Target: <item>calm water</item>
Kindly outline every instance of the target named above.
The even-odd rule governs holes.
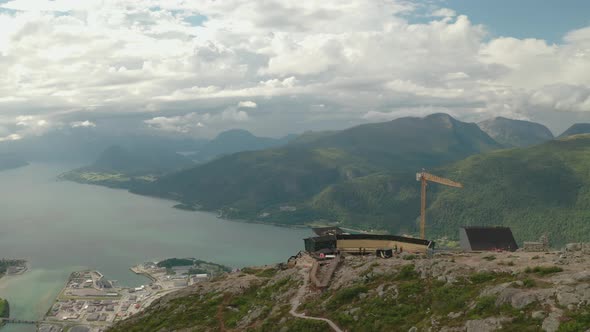
[[[130,194],[126,191],[60,181],[56,180],[56,176],[72,167],[60,165],[37,164],[18,169],[0,172],[0,257],[23,258],[29,261],[31,270],[21,276],[0,278],[0,296],[9,300],[11,307],[11,318],[38,319],[44,314],[63,285],[70,272],[84,268],[95,268],[103,272],[109,279],[118,280],[122,285],[133,286],[146,281],[129,271],[129,267],[138,263],[170,257],[195,257],[235,267],[264,264],[284,261],[303,247],[303,238],[311,234],[310,230],[285,228],[263,225],[224,221],[209,213],[184,211],[171,208],[174,202]],[[34,331],[35,328],[13,325],[2,328],[2,332],[17,331]]]

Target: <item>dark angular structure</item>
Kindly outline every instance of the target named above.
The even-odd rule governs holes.
[[[509,227],[461,227],[460,232],[460,244],[462,249],[466,251],[493,251],[497,250],[508,251],[517,251],[518,246]]]
[[[321,237],[322,236],[335,235],[339,235],[344,234],[343,230],[338,227],[318,227],[316,228],[312,228],[313,232],[317,235]]]
[[[304,239],[305,247],[306,252],[317,252],[323,249],[327,249],[336,250],[336,236],[332,235],[328,235],[326,236],[321,236],[308,238]]]

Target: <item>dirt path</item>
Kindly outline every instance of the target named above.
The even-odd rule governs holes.
[[[228,294],[225,294],[222,302],[218,307],[216,315],[216,317],[219,323],[219,327],[221,332],[225,332],[226,330],[223,317],[223,310],[227,305],[229,301],[230,297]]]
[[[301,302],[302,297],[304,296],[308,288],[309,278],[309,268],[302,268],[299,272],[303,278],[303,285],[299,288],[297,293],[291,301],[291,309],[289,313],[293,316],[297,318],[312,320],[323,321],[327,323],[334,331],[339,332],[344,332],[332,321],[328,319],[320,317],[315,317],[307,316],[304,314],[300,314],[296,312]]]

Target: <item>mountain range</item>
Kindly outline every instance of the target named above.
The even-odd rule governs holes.
[[[317,204],[327,192],[333,191],[337,186],[363,181],[367,176],[384,172],[413,172],[425,167],[435,167],[459,160],[471,155],[501,148],[499,144],[482,131],[476,124],[461,122],[445,114],[434,114],[424,118],[409,117],[382,123],[368,124],[330,133],[302,142],[296,140],[287,146],[259,151],[238,153],[222,157],[208,163],[162,177],[147,187],[133,188],[134,192],[172,198],[210,210],[221,210],[224,217],[254,219],[261,216],[269,222],[292,223],[302,223],[320,219],[332,219],[333,211]],[[351,224],[361,225],[360,221]]]
[[[197,151],[189,154],[190,157],[197,161],[203,162],[208,161],[220,156],[245,151],[254,151],[284,145],[288,143],[297,136],[293,135],[288,135],[278,139],[266,137],[258,137],[245,130],[239,129],[232,129],[221,133],[211,140],[202,145]]]
[[[175,199],[185,207],[219,212],[223,217],[279,224],[300,225],[336,225],[357,229],[404,234],[417,234],[420,199],[419,187],[414,174],[422,169],[464,183],[464,189],[447,188],[434,184],[428,188],[428,236],[457,238],[459,225],[511,225],[518,241],[533,240],[548,231],[557,244],[579,239],[590,234],[590,229],[585,224],[587,203],[590,199],[590,185],[583,175],[590,170],[586,165],[590,136],[582,135],[552,139],[552,134],[543,126],[522,121],[497,118],[479,125],[460,121],[446,114],[433,114],[422,118],[408,117],[380,123],[366,124],[339,131],[311,132],[289,139],[289,143],[259,150],[231,153],[223,142],[254,136],[240,131],[221,134],[210,146],[218,145],[220,155],[200,164],[188,164],[187,159],[176,154],[158,158],[164,160],[176,160],[175,167],[162,168],[134,155],[139,151],[109,149],[93,164],[67,179],[126,188],[136,193]],[[142,164],[143,170],[133,169],[132,164]],[[492,131],[496,140],[479,127]]]
[[[575,135],[580,134],[586,134],[590,133],[590,123],[579,123],[575,124],[570,127],[559,136],[561,138]]]
[[[510,119],[502,117],[497,117],[492,119],[487,120],[477,123],[479,127],[499,143],[500,143],[507,147],[524,147],[539,144],[555,138],[552,133],[546,126],[540,124],[528,121]]]

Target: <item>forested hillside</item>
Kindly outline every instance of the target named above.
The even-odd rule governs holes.
[[[445,114],[435,114],[424,118],[403,118],[388,122],[357,126],[343,131],[324,133],[313,138],[297,140],[292,144],[279,148],[233,154],[190,169],[163,177],[151,185],[134,189],[140,193],[173,198],[211,210],[221,209],[225,216],[250,219],[265,218],[265,221],[284,223],[303,223],[319,219],[332,219],[332,211],[312,202],[315,196],[330,189],[332,185],[345,184],[349,181],[364,181],[363,177],[384,172],[412,172],[427,167],[434,167],[465,158],[470,155],[499,148],[498,144],[474,124],[460,122]]]

